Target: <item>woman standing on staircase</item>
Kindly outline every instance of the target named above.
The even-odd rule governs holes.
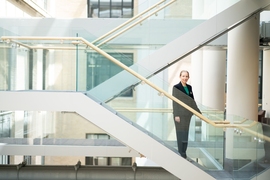
[[[176,131],[177,142],[178,146],[178,151],[183,158],[187,158],[186,152],[188,144],[188,138],[190,121],[193,114],[193,113],[183,107],[177,103],[178,102],[173,101],[173,114]],[[200,113],[201,113],[197,106],[195,100],[194,102],[194,97],[191,84],[190,86],[187,82],[189,79],[189,72],[185,70],[184,70],[180,72],[180,81],[178,84],[174,85],[172,95],[184,103]]]

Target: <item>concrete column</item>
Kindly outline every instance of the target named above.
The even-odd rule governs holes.
[[[43,74],[44,76],[43,69],[43,65],[44,67],[43,60],[43,51],[42,49],[38,49],[35,51],[33,51],[33,66],[32,75],[33,73],[32,82],[33,86],[32,84],[33,89],[38,90],[42,90],[43,84]]]
[[[258,108],[258,74],[259,52],[259,15],[257,15],[252,17],[241,25],[237,27],[228,33],[227,73],[227,114],[226,112],[227,119],[233,123],[234,118],[230,115],[234,115],[253,120],[257,120]],[[234,153],[234,137],[235,135],[233,129],[229,128],[226,131],[226,138],[225,147],[226,161],[225,168],[232,168],[232,159],[236,159],[244,153]],[[248,158],[251,159],[255,158],[256,154],[252,153],[246,153],[244,158]]]
[[[257,120],[258,106],[258,73],[259,51],[259,15],[253,17],[235,29],[228,33],[228,51],[227,80],[227,115],[235,115],[253,120]]]
[[[226,65],[226,51],[223,49],[215,47],[206,47],[203,52],[203,67],[202,80],[203,84],[202,89],[202,104],[212,109],[216,109],[219,110],[224,111],[225,105],[225,87]]]
[[[17,71],[16,69],[17,77],[16,81],[20,83],[17,83],[18,87],[16,88],[21,89],[28,89],[29,87],[29,50],[24,48],[18,48],[17,50],[16,57]]]
[[[266,111],[266,117],[270,118],[270,79],[269,81],[270,73],[270,50],[264,50],[263,53],[263,78],[262,101],[262,109]]]
[[[219,110],[224,111],[225,103],[225,98],[224,100],[225,92],[225,83],[226,61],[226,52],[225,50],[218,47],[212,47],[208,46],[203,49],[203,60],[201,66],[202,67],[202,71],[200,81],[202,82],[201,91],[202,102],[203,106],[205,106],[211,109],[215,109]],[[210,132],[209,125],[206,123],[202,122],[201,127],[201,134],[202,140],[207,140],[209,137]]]
[[[57,65],[54,63],[56,62],[54,57],[55,55],[55,50],[49,50],[48,53],[47,57],[48,57],[46,62],[48,65],[48,67],[46,69],[46,76],[45,89],[48,90],[54,90],[55,79],[57,78],[56,73]]]
[[[15,111],[14,114],[14,118],[12,134],[14,134],[13,138],[24,138],[24,111]],[[23,156],[12,156],[12,161],[13,159],[14,164],[18,164],[22,162],[23,160]]]
[[[192,83],[191,83],[193,90],[195,101],[201,104],[202,102],[202,68],[203,56],[203,52],[202,50],[198,50],[191,54],[191,75]]]

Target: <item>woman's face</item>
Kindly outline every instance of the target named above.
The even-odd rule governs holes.
[[[184,84],[186,84],[189,78],[189,73],[187,72],[182,72],[180,76],[180,81]]]

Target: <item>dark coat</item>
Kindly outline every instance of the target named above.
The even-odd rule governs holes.
[[[178,131],[188,131],[191,118],[193,114],[193,113],[183,107],[177,103],[178,102],[173,101],[173,113],[174,117],[179,116],[180,118],[180,123],[175,122],[177,132]],[[184,103],[189,106],[193,109],[200,113],[201,113],[195,101],[194,100],[194,96],[192,91],[192,87],[189,85],[186,86],[188,87],[190,94],[189,92],[189,96],[184,89],[184,88],[181,83],[174,85],[172,95]]]
[[[177,83],[179,84],[174,85],[174,87],[181,91],[189,96],[193,99],[194,99],[193,91],[192,90],[192,86],[188,84],[186,84],[187,88],[188,86],[189,94],[187,94],[181,82]]]

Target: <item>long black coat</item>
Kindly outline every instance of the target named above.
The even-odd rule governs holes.
[[[188,131],[191,118],[193,114],[193,113],[183,107],[174,101],[173,102],[173,113],[174,117],[179,116],[180,118],[180,123],[179,123],[175,121],[176,131]],[[189,96],[184,89],[184,88],[181,83],[174,85],[172,95],[184,103],[189,106],[193,109],[200,113],[201,113],[195,101],[194,100],[194,96],[192,91],[192,87],[189,85],[187,85],[187,86],[189,90]]]

